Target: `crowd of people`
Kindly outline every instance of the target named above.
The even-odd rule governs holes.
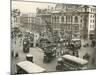
[[[78,54],[76,56],[79,57],[78,52],[79,51],[74,49],[76,49],[72,43],[71,48],[70,45],[68,45],[68,40],[65,44],[65,42],[59,43],[57,43],[55,47],[53,49],[55,52],[56,57],[58,58],[65,54],[70,54],[75,56],[75,53]],[[17,42],[16,38],[20,39],[19,44],[19,46],[21,46],[23,41],[23,37],[19,36],[16,36],[11,39],[14,39],[14,45],[15,43],[15,46],[18,41]],[[83,46],[83,47],[87,47],[90,46],[94,48],[96,46],[96,42],[93,38],[93,40],[91,40],[91,44],[87,43],[84,45]],[[13,49],[11,52],[11,56],[17,58],[18,58],[19,54],[19,53],[14,51]],[[89,54],[87,54],[83,56],[83,60],[85,57],[85,59],[89,59]],[[70,49],[68,48],[70,47]],[[93,60],[94,62],[94,59]]]

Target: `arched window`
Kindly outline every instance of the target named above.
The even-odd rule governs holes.
[[[53,16],[52,18],[52,22],[56,22],[56,16]]]
[[[75,17],[74,20],[75,18],[75,23],[79,22],[78,21],[78,17],[76,15]]]
[[[56,16],[56,22],[59,22],[59,16]]]

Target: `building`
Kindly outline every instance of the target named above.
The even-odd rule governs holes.
[[[62,33],[64,32],[64,35],[68,35],[69,36],[70,34],[70,38],[80,38],[80,18],[79,11],[74,10],[77,8],[79,8],[80,5],[65,4],[57,4],[55,8],[55,11],[52,12],[52,23],[54,31],[58,31]]]
[[[11,27],[13,28],[21,26],[20,25],[20,10],[18,9],[12,9],[11,14]]]
[[[55,7],[55,11],[51,12],[52,13],[51,17],[52,15],[51,19],[52,17],[52,23],[54,30],[67,32],[67,33],[71,34],[71,37],[76,37],[80,38],[79,37],[83,39],[89,39],[93,38],[94,34],[95,36],[95,31],[96,27],[95,29],[96,23],[96,7],[91,5],[87,6],[88,5],[83,5],[67,4],[57,4]]]
[[[96,7],[91,5],[92,6],[88,5],[90,6],[85,5],[81,7],[80,10],[80,18],[81,16],[80,23],[81,21],[80,26],[81,37],[84,39],[93,39],[95,36],[96,22]]]
[[[87,8],[89,13],[88,16],[88,23],[89,21],[88,26],[88,38],[91,39],[95,38],[96,34],[95,36],[96,32],[95,34],[96,30],[96,7],[94,6],[90,6]]]
[[[52,33],[54,34],[55,32],[59,34],[59,37],[64,38],[62,37],[75,38],[87,39],[91,39],[95,36],[96,24],[96,7],[92,5],[84,5],[68,4],[56,4],[55,8],[41,9],[37,8],[36,10],[37,12],[35,15],[34,13],[22,14],[21,18],[21,22],[24,27],[25,27],[26,31],[30,31],[33,32],[35,31],[41,33],[46,33],[46,35],[50,37]]]
[[[57,4],[54,9],[52,8],[48,10],[48,9],[40,9],[38,8],[37,12],[37,16],[41,18],[41,20],[45,22],[46,26],[45,24],[46,28],[46,29],[48,33],[48,27],[50,31],[51,29],[51,34],[52,32],[54,36],[54,33],[57,33],[58,34],[60,38],[67,37],[74,38],[75,37],[80,38],[80,34],[79,36],[80,32],[80,19],[79,12],[74,9],[76,8],[81,5],[73,5],[73,8],[71,4],[67,6],[66,4]],[[60,35],[63,34],[65,35]],[[41,12],[39,11],[41,10]]]
[[[36,14],[32,13],[24,13],[26,14],[22,14],[20,18],[21,18],[21,23],[23,26],[25,30],[25,31],[32,32],[40,32],[44,30],[45,29],[43,25],[42,24],[41,18],[36,16]]]

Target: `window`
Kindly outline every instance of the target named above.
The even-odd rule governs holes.
[[[93,9],[93,12],[95,12],[95,9]]]
[[[59,22],[59,16],[56,16],[56,22]]]
[[[55,16],[53,16],[52,19],[53,22],[55,22]]]
[[[81,18],[81,22],[82,24],[82,20]]]
[[[94,28],[94,25],[92,25],[92,28]]]
[[[94,19],[93,22],[94,24]]]
[[[32,24],[32,18],[31,16],[30,21]]]
[[[68,26],[66,24],[66,30],[68,30]]]
[[[78,21],[78,17],[76,15],[75,17],[75,23],[79,22]]]
[[[80,28],[82,28],[82,24],[81,23]]]
[[[75,31],[79,30],[79,27],[77,26],[75,26]]]
[[[56,15],[54,18],[54,19],[56,23]]]
[[[90,20],[90,23],[92,23],[92,20]]]
[[[92,18],[92,15],[89,16]]]
[[[66,16],[66,22],[72,22],[72,16]]]
[[[70,16],[70,20],[72,23],[72,16]]]
[[[30,22],[30,18],[28,18],[28,24]]]
[[[70,29],[70,25],[69,24],[67,28],[68,28],[69,31]]]
[[[92,18],[94,18],[94,15],[92,15]]]
[[[92,8],[91,11],[92,13]]]
[[[61,17],[61,22],[64,22],[64,16]]]
[[[90,28],[92,28],[92,25],[90,25]]]
[[[66,17],[66,23],[67,21],[67,15]]]

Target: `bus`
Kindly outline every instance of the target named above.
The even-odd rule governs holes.
[[[29,53],[30,46],[30,42],[28,38],[25,37],[23,40],[23,52],[25,53]]]
[[[87,65],[88,67],[88,61],[81,58],[70,55],[66,54],[67,55],[64,55],[60,58],[58,59],[56,69],[62,71],[71,71],[80,70],[84,70],[88,68]]]
[[[15,73],[20,74],[29,74],[36,73],[45,72],[47,71],[43,68],[37,65],[36,64],[29,61],[24,61],[20,62],[16,64],[17,72]]]
[[[81,47],[81,40],[79,39],[71,39],[71,43],[73,43],[75,48],[78,49],[82,48]]]

